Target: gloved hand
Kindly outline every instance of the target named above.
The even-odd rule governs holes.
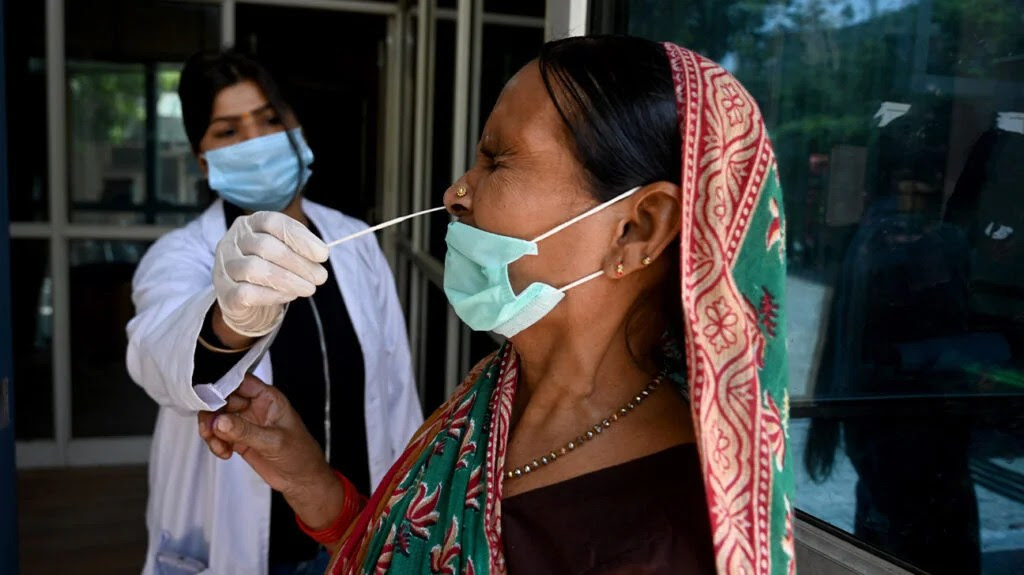
[[[257,212],[251,215],[239,217],[217,245],[212,276],[217,299],[225,324],[236,333],[250,337],[260,337],[272,331],[283,318],[285,304],[299,297],[309,297],[328,277],[327,271],[320,263],[327,261],[329,250],[326,244],[299,222],[284,214],[276,212]]]

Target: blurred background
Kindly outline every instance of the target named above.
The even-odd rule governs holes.
[[[627,34],[680,43],[722,63],[742,81],[762,107],[776,149],[785,196],[788,303],[775,313],[787,321],[790,356],[791,453],[797,466],[802,571],[810,573],[1024,573],[1024,236],[1024,74],[1024,0],[40,0],[2,1],[3,153],[0,162],[0,392],[0,573],[57,573],[57,562],[74,555],[82,573],[136,573],[144,555],[145,465],[157,407],[126,375],[124,326],[133,314],[129,284],[138,260],[155,239],[199,214],[210,203],[184,133],[176,88],[182,61],[196,51],[231,45],[255,54],[285,86],[318,160],[307,196],[371,223],[439,204],[445,187],[466,168],[485,118],[507,79],[536,55],[545,39],[587,32]],[[446,218],[439,216],[393,228],[380,237],[399,284],[424,409],[432,412],[475,361],[496,347],[493,337],[467,331],[450,310],[441,287]]]

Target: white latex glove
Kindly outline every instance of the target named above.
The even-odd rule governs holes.
[[[257,212],[251,215],[238,217],[217,246],[212,276],[217,299],[225,324],[236,333],[250,337],[260,337],[272,331],[283,318],[285,304],[299,297],[309,297],[328,277],[327,270],[320,264],[328,259],[329,251],[325,243],[298,221],[284,214],[276,212]]]

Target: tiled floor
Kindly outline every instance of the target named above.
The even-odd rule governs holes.
[[[20,569],[22,575],[78,574],[84,575],[140,574],[145,553],[146,535],[144,514],[147,494],[146,468],[142,466],[20,471],[18,479]]]

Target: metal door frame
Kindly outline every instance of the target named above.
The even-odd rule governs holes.
[[[10,321],[0,321],[0,573],[18,573],[18,534],[14,440],[14,411],[11,325]],[[11,318],[11,279],[9,265],[9,235],[6,225],[9,220],[8,205],[8,168],[6,85],[6,57],[5,53],[6,39],[4,29],[6,6],[4,0],[0,0],[0,318]]]
[[[543,29],[568,27],[550,21],[551,5],[566,0],[548,0],[548,17],[540,18],[485,12],[483,0],[458,0],[455,9],[438,9],[435,0],[419,0],[410,10],[415,16],[426,15],[417,20],[418,39],[427,39],[416,44],[417,52],[415,71],[415,102],[413,139],[411,202],[407,209],[411,211],[428,208],[432,177],[433,121],[436,56],[436,21],[441,20],[454,21],[456,38],[454,90],[450,177],[453,182],[464,173],[473,154],[479,129],[480,89],[483,28],[485,24]],[[442,287],[443,262],[428,252],[428,229],[421,220],[415,220],[409,237],[398,242],[399,255],[408,268],[400,263],[398,269],[403,293],[408,293],[406,308],[414,366],[421,397],[425,396],[427,321],[427,293],[431,286]],[[445,396],[450,395],[470,366],[469,347],[470,333],[449,306],[446,317],[445,374]],[[569,0],[574,5],[586,6],[586,0]]]
[[[578,25],[586,21],[587,0],[548,0],[546,19],[483,12],[483,0],[458,0],[456,10],[437,10],[435,0],[380,2],[357,0],[181,0],[214,4],[220,7],[221,45],[233,46],[236,32],[236,7],[242,4],[325,10],[386,16],[388,24],[382,135],[383,156],[377,209],[383,220],[425,206],[431,174],[431,162],[435,53],[434,30],[437,20],[456,21],[456,77],[452,177],[458,177],[466,168],[477,125],[475,112],[479,109],[480,50],[483,24],[545,28],[547,38],[585,30]],[[17,441],[18,468],[144,463],[148,458],[151,436],[75,438],[71,435],[71,374],[69,241],[74,239],[155,240],[173,228],[153,225],[111,226],[72,223],[68,221],[68,155],[66,98],[65,0],[46,0],[46,63],[49,213],[47,222],[11,222],[10,238],[48,240],[53,288],[53,439]],[[416,373],[422,383],[426,328],[426,294],[431,282],[440,286],[443,263],[426,252],[428,227],[418,220],[403,237],[397,230],[382,235],[381,244],[402,288]],[[468,368],[468,332],[449,308],[447,321],[446,382],[450,392]],[[406,56],[414,16],[427,15],[416,22],[417,38],[415,59]]]
[[[101,239],[153,241],[175,228],[155,225],[112,226],[71,223],[68,219],[68,121],[66,105],[65,0],[45,0],[45,56],[47,128],[48,132],[48,222],[13,222],[9,224],[10,238],[48,240],[53,306],[52,364],[53,368],[53,439],[16,441],[17,467],[25,468],[146,463],[149,454],[152,435],[77,438],[71,436],[71,371],[69,241],[77,239]],[[220,5],[221,44],[228,47],[234,43],[236,6],[240,3],[327,10],[387,16],[389,38],[402,37],[406,15],[401,8],[407,1],[379,2],[348,0],[182,0]],[[400,98],[387,96],[383,137],[385,142],[381,200],[397,197],[398,151],[400,144]],[[389,41],[386,75],[389,91],[401,94],[401,52],[393,49],[395,42]],[[377,206],[385,216],[396,212],[398,207],[386,203]]]

